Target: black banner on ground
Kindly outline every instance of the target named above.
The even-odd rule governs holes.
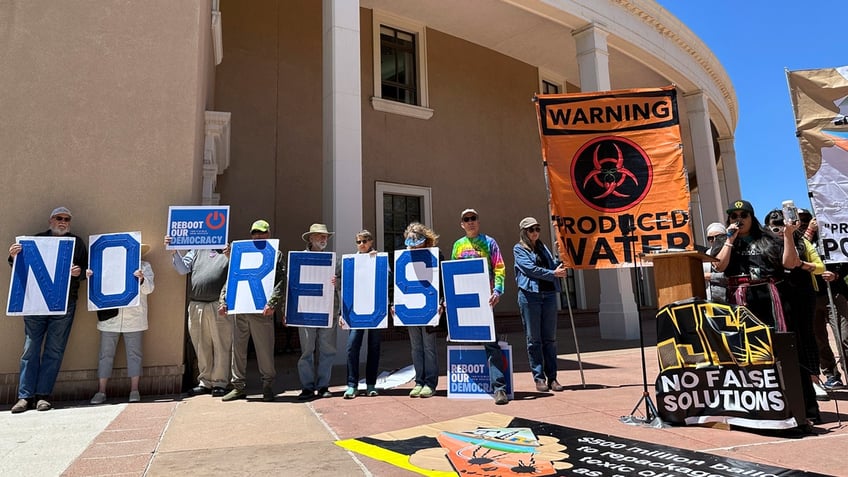
[[[487,413],[438,423],[434,423],[372,436],[336,441],[341,447],[422,475],[441,476],[454,472],[458,475],[494,477],[531,475],[538,476],[566,476],[579,475],[593,477],[624,476],[659,477],[685,476],[696,477],[717,477],[740,476],[756,477],[817,476],[821,474],[766,465],[628,439],[521,418],[514,418],[494,413]],[[507,437],[500,442],[496,439],[467,439],[464,445],[445,447],[442,443],[445,436],[491,435],[495,429],[505,436],[522,435],[521,445],[515,445],[516,439]],[[513,448],[531,446],[527,441],[536,441],[531,450]],[[513,429],[516,434],[506,433]]]
[[[744,307],[720,304],[694,298],[665,305],[657,314],[657,349],[660,371],[656,381],[657,407],[662,421],[680,424],[723,423],[757,429],[791,429],[804,422],[803,399],[800,394],[799,376],[794,336],[788,333],[773,334],[770,328]]]

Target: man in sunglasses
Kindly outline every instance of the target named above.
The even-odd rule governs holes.
[[[21,357],[18,396],[19,400],[11,409],[11,413],[20,413],[34,408],[42,412],[53,408],[49,399],[59,372],[74,318],[80,281],[85,279],[85,274],[80,272],[88,267],[87,246],[81,238],[71,233],[71,224],[72,214],[67,207],[57,207],[52,212],[49,219],[49,229],[35,236],[71,237],[75,239],[66,311],[65,315],[42,315],[24,316],[25,340],[23,353]],[[22,252],[22,246],[18,243],[10,245],[8,262],[12,265],[15,257]]]
[[[479,215],[475,209],[468,208],[462,211],[460,226],[465,232],[465,236],[457,240],[452,246],[451,260],[475,258],[485,258],[489,261],[490,281],[493,290],[489,300],[489,305],[493,308],[498,302],[504,290],[505,272],[505,264],[497,243],[494,239],[479,232]],[[506,393],[505,367],[503,357],[499,346],[496,340],[492,342],[483,343],[486,352],[489,365],[490,379],[496,404],[501,405],[508,404],[508,397]]]

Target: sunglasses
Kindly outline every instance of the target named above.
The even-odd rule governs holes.
[[[773,226],[769,228],[771,229],[770,230],[775,233],[779,233],[780,231],[784,229],[784,227],[782,226]]]
[[[746,211],[742,211],[738,213],[738,214],[734,212],[729,216],[731,220],[744,219],[745,219],[749,218],[750,214]]]
[[[363,240],[355,240],[356,244],[364,244],[372,241],[370,240],[372,239],[365,239]]]
[[[69,222],[71,221],[71,217],[67,216],[55,216],[52,218],[58,222]]]
[[[531,227],[527,227],[529,228],[525,229],[528,233],[532,232],[536,232],[537,233],[541,231],[541,227],[539,226],[533,226]]]
[[[714,242],[719,235],[712,235],[714,236],[709,236],[706,238],[708,242]]]
[[[462,218],[463,222],[473,222],[478,220],[478,218],[475,214],[475,216],[467,216]]]

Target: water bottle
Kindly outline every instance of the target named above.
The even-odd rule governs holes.
[[[782,207],[784,219],[784,222],[798,222],[799,220],[798,212],[793,200],[787,200],[782,202]]]

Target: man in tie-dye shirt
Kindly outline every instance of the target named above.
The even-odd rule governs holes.
[[[505,265],[497,243],[493,238],[479,232],[479,215],[475,209],[466,209],[462,211],[460,225],[466,235],[456,241],[453,245],[451,256],[452,260],[475,258],[485,258],[489,260],[490,280],[492,291],[488,304],[493,307],[498,303],[504,290],[505,272]],[[486,351],[489,368],[491,385],[494,392],[495,404],[501,405],[508,404],[508,398],[506,394],[505,365],[502,353],[497,341],[482,343]]]

